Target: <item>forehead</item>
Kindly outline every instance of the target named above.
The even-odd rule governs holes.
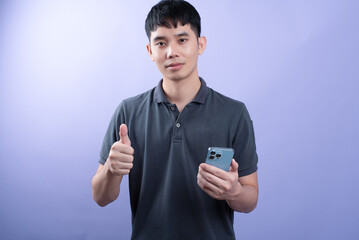
[[[188,34],[190,36],[195,36],[195,32],[192,29],[189,23],[183,26],[181,25],[183,24],[177,24],[177,25],[176,29],[173,25],[171,28],[169,28],[165,26],[158,26],[156,30],[151,32],[151,41],[155,38],[161,37],[162,38],[169,38],[181,36],[184,33]]]

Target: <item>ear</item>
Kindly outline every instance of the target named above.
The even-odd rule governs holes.
[[[151,48],[150,44],[146,44],[146,47],[149,55],[152,61],[154,61]]]
[[[198,54],[201,55],[204,51],[205,50],[207,41],[205,37],[203,36],[202,36],[198,38],[198,46],[199,46],[198,50]]]

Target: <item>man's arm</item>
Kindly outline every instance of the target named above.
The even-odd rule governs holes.
[[[111,173],[105,162],[105,165],[100,164],[97,171],[95,175],[92,179],[92,188],[93,198],[96,202],[96,203],[102,207],[103,207],[116,200],[119,194],[120,190],[120,186],[122,179],[122,175],[118,176],[115,175]]]
[[[237,178],[240,186],[239,187],[238,194],[233,197],[233,199],[228,199],[227,202],[230,207],[235,211],[248,213],[252,211],[256,208],[258,199],[258,189],[257,176],[257,172],[256,172],[249,175]]]
[[[128,136],[128,132],[127,127],[124,123],[120,127],[120,141],[114,143],[111,148],[108,158],[104,165],[100,164],[97,171],[95,175],[92,179],[92,188],[93,198],[97,204],[103,207],[116,200],[119,194],[120,190],[120,186],[122,179],[123,175],[129,174],[133,166],[133,158],[134,150],[131,146],[130,138],[129,140]]]
[[[229,206],[235,211],[248,213],[255,209],[257,204],[258,198],[258,189],[257,172],[251,174],[243,177],[238,177],[238,164],[233,158],[229,172],[223,171],[223,170],[205,163],[202,163],[199,168],[199,172],[197,177],[198,181],[198,185],[208,194],[212,197],[219,200],[226,200]]]

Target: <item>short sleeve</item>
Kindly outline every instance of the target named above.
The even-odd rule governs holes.
[[[124,109],[123,102],[117,107],[111,119],[107,130],[103,140],[101,149],[100,154],[100,158],[99,163],[104,164],[106,161],[108,157],[111,148],[114,142],[119,141],[119,128],[122,123],[125,123],[125,117],[123,109]]]
[[[258,158],[256,150],[255,138],[253,126],[253,122],[251,119],[246,106],[242,103],[243,108],[238,122],[235,136],[233,144],[235,151],[234,158],[239,165],[238,172],[240,177],[248,175],[257,171]]]

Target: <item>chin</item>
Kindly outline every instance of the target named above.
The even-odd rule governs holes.
[[[167,79],[170,79],[168,80],[176,81],[180,81],[185,78],[181,77],[172,77]]]
[[[170,80],[175,82],[179,82],[185,79],[184,77],[178,77],[176,78],[167,78]]]
[[[168,75],[166,76],[165,74],[166,79],[174,81],[179,81],[187,77],[184,76],[179,74],[171,74],[173,75]]]

